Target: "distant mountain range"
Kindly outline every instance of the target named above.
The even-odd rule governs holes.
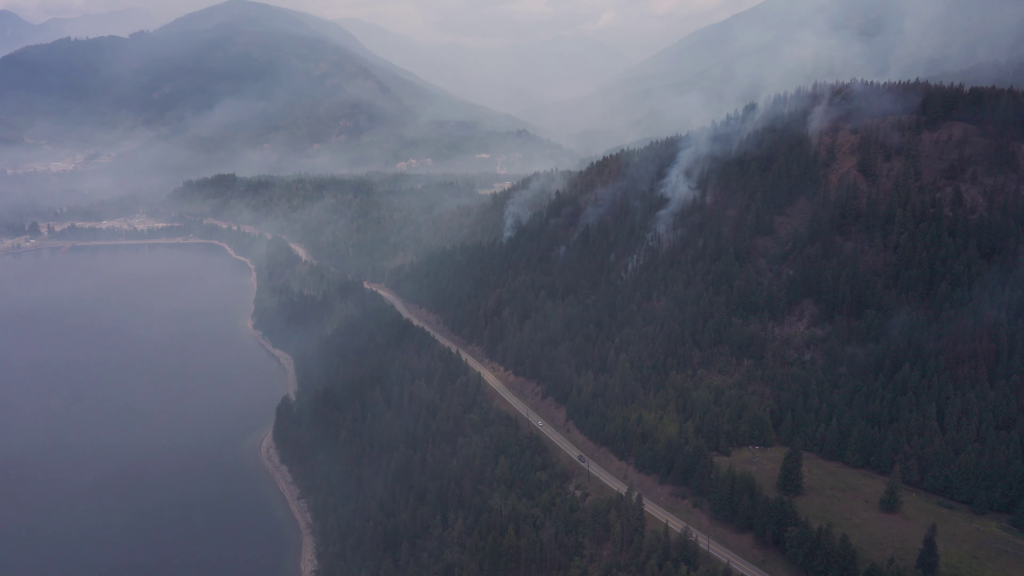
[[[81,40],[66,39],[21,49],[0,59],[0,134],[8,149],[5,161],[25,165],[36,159],[33,150],[50,156],[44,167],[56,162],[77,167],[81,158],[111,158],[141,172],[164,171],[184,177],[219,171],[251,173],[425,168],[470,171],[525,171],[572,163],[575,157],[556,144],[531,135],[521,121],[455,97],[372,53],[340,25],[297,12],[243,0],[234,0],[185,16],[152,32]],[[75,158],[55,161],[54,150]]]
[[[770,0],[692,34],[620,75],[589,96],[538,107],[519,114],[584,153],[592,153],[626,142],[648,137],[669,135],[704,123],[771,94],[820,81],[860,79],[909,79],[969,68],[982,63],[1001,62],[1024,54],[1024,3],[1014,0]]]
[[[0,41],[12,47],[43,28],[66,39],[23,48],[0,59],[0,173],[70,171],[115,165],[139,175],[169,174],[176,180],[227,170],[243,174],[377,170],[523,172],[576,165],[578,153],[587,155],[688,130],[776,92],[833,79],[935,79],[1008,85],[1020,75],[1024,52],[1024,3],[1014,0],[770,0],[688,36],[638,65],[623,69],[627,59],[613,49],[581,38],[569,37],[496,49],[427,46],[360,20],[327,21],[306,14],[245,0],[233,0],[180,18],[151,32],[76,40],[71,30],[132,29],[139,13],[127,12],[31,25],[9,12],[0,12]],[[515,117],[492,109],[523,109]]]
[[[125,9],[110,12],[69,18],[52,18],[38,25],[29,23],[13,12],[6,10],[0,10],[0,56],[29,45],[51,42],[60,38],[71,37],[85,38],[111,35],[126,36],[136,31],[155,28],[162,23],[156,15],[142,9]]]

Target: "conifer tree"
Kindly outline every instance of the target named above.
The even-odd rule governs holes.
[[[804,486],[802,466],[803,462],[802,451],[798,443],[794,443],[790,448],[785,456],[780,468],[776,486],[779,493],[792,497],[798,496],[803,493]]]
[[[936,540],[937,534],[937,526],[933,523],[929,528],[925,536],[915,564],[915,568],[920,571],[923,576],[935,576],[938,574],[940,559]]]
[[[1011,525],[1021,530],[1024,530],[1024,499],[1022,499],[1020,503],[1016,506],[1015,512],[1010,521]]]
[[[989,506],[986,491],[981,488],[976,495],[971,504],[971,510],[973,514],[980,515],[988,514]]]
[[[859,576],[859,560],[857,552],[847,534],[843,533],[839,539],[835,554],[833,571],[832,573],[838,576]]]
[[[894,514],[899,512],[902,506],[901,490],[902,484],[900,466],[896,464],[891,473],[884,492],[879,502],[879,507],[884,513]]]

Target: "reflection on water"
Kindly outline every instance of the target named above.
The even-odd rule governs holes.
[[[284,392],[284,372],[250,334],[246,326],[253,295],[249,268],[214,245],[81,248],[67,252],[45,251],[0,258],[0,573],[23,575],[265,575],[293,575],[299,546],[297,528],[283,499],[259,461],[256,444],[272,420],[275,405]]]

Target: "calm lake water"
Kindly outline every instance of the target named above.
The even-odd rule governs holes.
[[[214,245],[79,248],[66,252],[42,251],[0,258],[0,573],[22,576],[196,575],[289,576],[295,574],[300,543],[298,529],[284,499],[260,461],[256,445],[272,422],[274,408],[285,392],[285,372],[251,335],[246,325],[253,297],[249,268]]]

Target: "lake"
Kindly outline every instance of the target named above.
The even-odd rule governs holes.
[[[246,327],[254,294],[249,267],[214,245],[79,247],[66,252],[47,250],[0,258],[0,572],[19,576],[202,575],[291,576],[296,574],[301,535],[286,503],[259,459],[257,444],[271,424],[275,406],[285,393],[285,372]]]

